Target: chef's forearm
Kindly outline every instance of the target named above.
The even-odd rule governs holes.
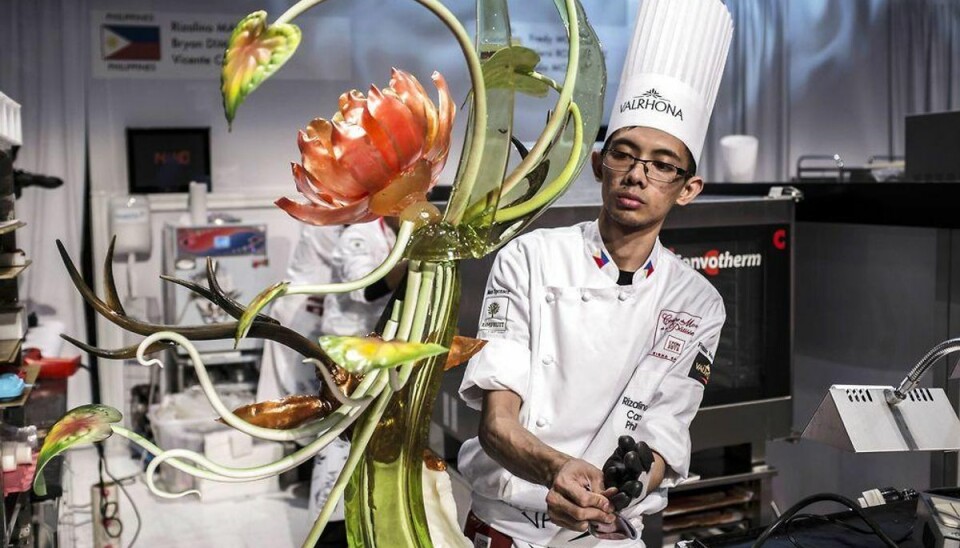
[[[647,488],[648,493],[658,488],[662,482],[664,478],[666,467],[666,463],[660,454],[655,451],[653,453],[654,461],[651,467],[650,478]]]
[[[523,427],[519,421],[519,411],[522,400],[515,392],[505,391],[486,391],[484,395],[483,413],[479,434],[479,440],[486,453],[512,474],[529,482],[551,487],[557,472],[571,457],[548,446]]]

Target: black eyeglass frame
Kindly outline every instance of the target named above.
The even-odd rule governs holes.
[[[649,171],[648,162],[656,162],[673,167],[677,173],[671,180],[665,181],[658,179],[650,179],[658,182],[671,184],[679,180],[687,178],[692,175],[689,171],[668,162],[664,162],[659,160],[641,159],[623,151],[610,148],[603,148],[601,151],[604,160],[609,152],[616,152],[632,159],[633,160],[629,168],[625,170],[616,169],[603,162],[604,167],[618,173],[628,173],[634,169],[638,163],[643,164],[645,175],[649,178]]]

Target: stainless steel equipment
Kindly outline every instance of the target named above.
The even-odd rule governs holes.
[[[803,438],[812,439],[852,452],[935,451],[960,450],[960,422],[943,389],[919,388],[908,393],[905,399],[896,405],[887,404],[885,393],[893,390],[893,387],[875,386],[833,385],[802,434]]]
[[[246,303],[283,274],[271,271],[267,253],[267,235],[266,224],[220,224],[185,226],[169,225],[163,228],[163,270],[164,274],[207,286],[207,257],[214,259],[218,284],[236,301]],[[215,382],[245,383],[255,386],[263,341],[246,337],[235,348],[233,340],[200,341],[193,343],[204,357],[204,362],[210,369]],[[197,325],[223,322],[231,319],[224,311],[209,301],[178,285],[167,283],[163,286],[164,322],[173,325]],[[176,392],[195,382],[186,352],[178,346],[174,366],[165,380],[164,392]]]
[[[930,491],[920,494],[917,510],[917,524],[914,528],[913,538],[924,548],[960,548],[960,491],[955,488]]]
[[[812,439],[853,452],[933,451],[960,451],[960,421],[944,390],[940,388],[921,388],[918,384],[926,372],[945,356],[960,350],[960,339],[950,339],[935,346],[923,356],[896,388],[889,386],[832,386],[803,433],[803,437]]]

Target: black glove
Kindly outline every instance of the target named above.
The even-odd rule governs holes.
[[[604,480],[606,488],[615,487],[619,491],[610,498],[611,503],[618,512],[628,506],[633,501],[646,498],[651,469],[654,461],[653,452],[645,442],[637,443],[633,436],[625,435],[619,438],[618,446],[611,457],[607,459],[603,467]]]

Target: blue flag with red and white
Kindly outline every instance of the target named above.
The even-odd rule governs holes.
[[[103,60],[134,61],[159,61],[161,57],[160,34],[160,26],[129,25],[101,25],[101,48]]]

